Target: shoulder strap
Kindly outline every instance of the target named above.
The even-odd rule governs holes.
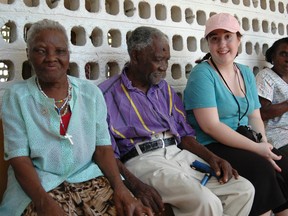
[[[227,87],[231,93],[233,97],[237,104],[238,108],[238,127],[240,124],[241,119],[245,116],[248,111],[249,107],[249,103],[245,92],[244,93],[242,89],[241,89],[244,94],[245,98],[247,102],[247,107],[243,115],[241,117],[240,114],[240,105],[237,99],[228,85],[226,81],[218,68],[212,58],[210,58],[211,61],[214,67],[224,82]],[[242,78],[243,78],[242,74],[239,68],[237,67],[239,70],[241,74]]]

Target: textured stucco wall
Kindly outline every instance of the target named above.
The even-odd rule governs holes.
[[[270,66],[265,63],[263,54],[275,40],[288,35],[288,0],[282,0],[150,0],[70,0],[0,0],[0,27],[9,26],[11,35],[9,43],[0,36],[0,61],[8,67],[9,74],[7,82],[0,82],[0,104],[4,89],[12,83],[23,79],[22,74],[22,66],[26,59],[24,33],[26,28],[34,22],[44,18],[55,19],[64,25],[70,37],[75,33],[76,37],[76,43],[70,44],[71,52],[71,74],[78,77],[85,79],[84,67],[87,62],[93,63],[91,81],[98,84],[107,78],[108,68],[110,68],[110,74],[119,73],[124,64],[129,60],[126,49],[126,37],[130,31],[139,26],[144,25],[156,27],[165,32],[169,38],[171,49],[171,58],[166,76],[166,80],[175,88],[177,92],[182,93],[187,81],[187,73],[195,65],[194,61],[203,56],[207,50],[207,46],[203,36],[205,22],[212,13],[227,12],[236,16],[244,30],[242,41],[237,62],[246,64],[256,73],[265,66]],[[107,34],[112,35],[112,45],[108,43]]]

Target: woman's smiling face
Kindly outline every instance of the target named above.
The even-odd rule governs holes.
[[[233,62],[238,52],[238,48],[240,44],[240,37],[237,36],[237,33],[232,33],[228,31],[221,29],[217,29],[212,32],[207,36],[208,46],[212,57],[214,61],[220,64],[224,64]]]

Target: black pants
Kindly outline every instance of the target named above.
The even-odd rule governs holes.
[[[279,151],[287,157],[288,157],[288,144],[287,144],[282,147],[278,148]]]
[[[281,174],[277,172],[269,161],[263,157],[255,153],[248,151],[230,147],[219,143],[213,143],[206,146],[208,149],[229,162],[238,172],[242,176],[250,181],[254,185],[255,191],[255,195],[253,205],[249,216],[257,216],[266,212],[272,209],[274,213],[276,213],[288,208],[288,158],[284,156],[282,158],[280,161],[276,161],[277,164],[282,170]],[[278,155],[282,154],[276,149],[273,149],[273,152]]]

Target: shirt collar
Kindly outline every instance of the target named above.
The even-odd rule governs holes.
[[[30,92],[37,102],[38,102],[44,105],[48,105],[46,103],[54,105],[54,100],[45,98],[39,90],[37,86],[35,81],[36,75],[33,75],[32,77],[27,80],[28,87]],[[77,98],[77,93],[79,89],[78,84],[75,78],[71,76],[68,75],[68,78],[72,86],[72,97],[69,103],[72,111],[74,106],[76,98]]]
[[[134,87],[132,84],[132,83],[127,76],[126,72],[128,69],[128,65],[125,65],[122,71],[121,76],[122,82],[127,89],[131,91],[136,91],[138,90],[139,92],[139,89]],[[156,84],[157,85],[152,85],[148,90],[148,92],[153,92],[164,87],[165,83],[165,81],[163,80],[161,80],[160,83]]]

